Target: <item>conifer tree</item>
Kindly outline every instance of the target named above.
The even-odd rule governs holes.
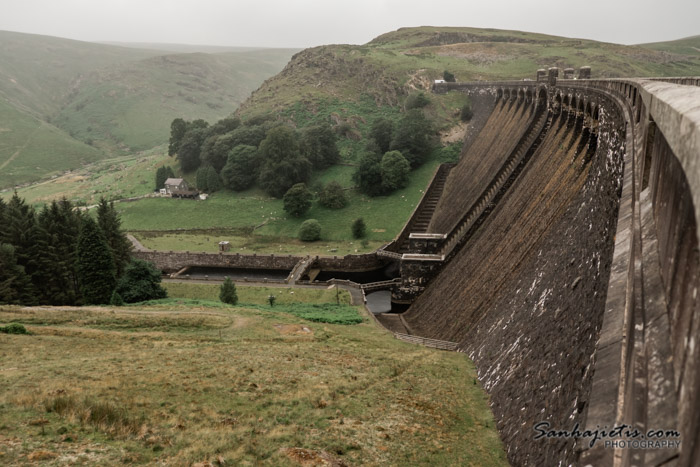
[[[22,267],[17,265],[16,259],[14,253],[15,249],[12,245],[0,243],[0,304],[11,304],[34,305],[39,303],[34,293],[34,287]]]
[[[64,198],[59,202],[54,201],[40,212],[38,218],[39,223],[46,235],[46,242],[44,254],[48,261],[45,267],[46,275],[42,290],[48,302],[53,305],[74,305],[80,301],[80,291],[77,278],[77,241],[80,230],[80,214],[74,210],[71,202]]]
[[[161,287],[161,272],[149,262],[137,259],[133,259],[127,266],[123,275],[119,280],[117,284],[116,291],[125,303],[132,303],[156,299],[167,298],[167,291]]]
[[[128,262],[129,264],[132,245],[121,228],[121,219],[116,211],[112,202],[108,202],[102,197],[97,208],[97,217],[99,226],[106,240],[113,257],[116,268],[116,277],[120,278]]]
[[[219,297],[221,302],[233,305],[236,305],[238,301],[236,287],[229,277],[226,277],[223,284],[221,285]]]
[[[109,302],[116,283],[116,268],[114,260],[106,239],[97,223],[89,216],[84,216],[78,240],[78,277],[83,297],[86,304],[105,304]]]

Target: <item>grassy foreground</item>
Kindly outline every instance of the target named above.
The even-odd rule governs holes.
[[[184,465],[208,461],[215,465],[296,465],[303,459],[342,461],[352,465],[507,465],[484,393],[476,383],[474,367],[463,354],[440,352],[394,340],[370,323],[346,326],[315,323],[260,307],[207,309],[171,304],[134,309],[83,308],[49,309],[0,308],[0,323],[16,322],[25,325],[32,335],[0,335],[0,463],[6,465],[37,463],[44,465],[80,464],[109,465],[118,463]]]

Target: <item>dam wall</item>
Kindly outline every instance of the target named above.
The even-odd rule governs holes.
[[[542,137],[529,148],[532,155],[517,176],[496,194],[456,246],[453,255],[424,255],[435,262],[420,280],[424,288],[403,317],[414,335],[457,342],[474,359],[481,382],[490,394],[494,413],[511,462],[515,465],[693,465],[700,456],[700,308],[697,295],[700,271],[698,250],[700,203],[700,91],[697,77],[646,80],[550,80],[547,89],[548,120]],[[625,426],[646,434],[650,430],[669,430],[669,439],[680,439],[683,446],[652,450],[589,444],[590,438],[534,439],[538,423],[556,430]],[[451,172],[439,203],[460,208],[444,215],[437,208],[430,224],[433,230],[453,237],[455,226],[450,216],[466,216],[470,199],[464,188],[484,182],[471,176],[475,170],[462,170],[469,162],[464,159]],[[470,93],[496,90],[496,96],[539,88],[517,82],[472,84],[450,87]],[[484,130],[493,131],[493,125],[508,126],[494,111]],[[415,254],[401,257],[408,265],[418,260]],[[487,175],[490,161],[481,161]]]

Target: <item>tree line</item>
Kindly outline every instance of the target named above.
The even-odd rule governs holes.
[[[180,118],[172,120],[168,154],[179,159],[181,170],[186,173],[196,171],[197,189],[212,192],[224,187],[237,191],[245,190],[257,184],[270,195],[280,199],[294,184],[308,183],[313,170],[322,170],[339,162],[340,156],[337,146],[337,138],[329,124],[312,126],[299,131],[280,122],[261,117],[250,119],[244,122],[237,118],[227,118],[210,125],[203,120],[186,121]]]
[[[8,203],[0,199],[0,304],[44,305],[72,305],[132,302],[166,297],[165,291],[160,285],[160,272],[149,263],[130,259],[131,244],[121,229],[121,220],[112,203],[102,198],[96,210],[96,216],[81,212],[65,198],[45,206],[38,212],[15,193]]]

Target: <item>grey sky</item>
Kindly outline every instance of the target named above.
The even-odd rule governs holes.
[[[0,30],[5,30],[50,35],[88,41],[152,42],[211,45],[280,47],[306,47],[334,43],[362,44],[383,33],[403,27],[424,25],[439,26],[463,26],[521,30],[628,44],[669,40],[700,34],[700,0],[583,0],[576,2],[569,0],[470,0],[341,0],[266,0],[0,0]]]

